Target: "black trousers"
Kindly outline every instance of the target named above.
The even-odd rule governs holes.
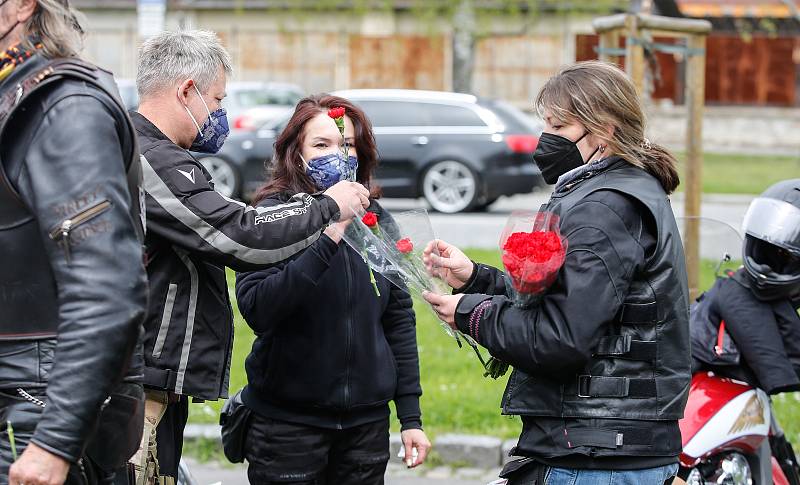
[[[1,390],[0,395],[0,485],[7,485],[9,469],[14,460],[7,427],[7,422],[11,422],[13,429],[14,439],[17,455],[20,456],[29,444],[41,415],[43,408],[21,397],[12,390]],[[72,464],[64,485],[90,485],[101,484],[105,485],[134,483],[129,474],[129,470],[123,469],[113,472],[104,471],[85,455],[78,464]],[[43,392],[35,397],[41,399],[46,399]]]
[[[309,485],[382,485],[389,456],[389,418],[343,430],[326,429],[271,419],[253,413],[245,442],[245,457],[249,463],[248,477],[251,484],[260,485],[282,484]]]
[[[181,396],[179,400],[168,404],[163,416],[156,429],[157,457],[159,464],[159,474],[163,476],[171,476],[177,480],[179,464],[181,460],[184,430],[188,419],[189,409],[189,397]]]

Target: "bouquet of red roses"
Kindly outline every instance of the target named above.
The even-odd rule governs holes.
[[[514,211],[511,215],[501,236],[500,245],[502,252],[502,260],[505,270],[506,290],[515,307],[526,308],[536,303],[555,280],[564,262],[567,250],[567,240],[561,236],[559,229],[559,217],[551,212]],[[485,364],[486,376],[497,378],[505,374],[509,365],[493,357]]]
[[[567,248],[567,241],[559,233],[559,216],[549,212],[513,212],[501,237],[500,243],[508,290],[515,306],[524,308],[534,303],[554,281],[565,259]]]

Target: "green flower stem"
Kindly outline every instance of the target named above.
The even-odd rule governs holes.
[[[345,160],[345,164],[349,162],[349,151],[348,146],[346,142],[344,116],[338,118],[334,118],[335,123],[342,137],[343,143],[343,152]],[[351,181],[356,181],[356,176],[355,172],[352,176]]]
[[[379,298],[381,296],[380,292],[377,286],[376,280],[374,276],[374,274],[368,262],[366,250],[362,250],[362,256],[366,265],[367,265],[370,277],[370,281],[372,284],[376,294]]]
[[[488,362],[484,365],[486,372],[484,373],[484,377],[491,377],[492,379],[496,379],[506,374],[509,367],[508,364],[494,357],[491,357]]]
[[[12,454],[13,461],[17,461],[18,456],[16,447],[14,434],[13,427],[10,421],[7,421],[7,432],[9,437],[9,441]]]

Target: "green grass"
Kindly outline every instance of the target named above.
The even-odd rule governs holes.
[[[792,178],[800,178],[800,157],[782,156],[763,156],[705,153],[702,172],[704,193],[737,194],[759,194],[771,185],[781,180]],[[685,182],[685,153],[675,153],[680,163],[679,168],[681,180]],[[683,183],[678,190],[684,190]]]
[[[520,429],[519,418],[500,416],[499,403],[508,375],[495,381],[482,376],[483,369],[470,347],[459,348],[451,338],[447,336],[426,304],[416,301],[415,306],[423,392],[421,403],[425,428],[430,438],[445,433],[459,433],[492,435],[505,438],[515,437]],[[255,337],[240,315],[233,296],[234,273],[228,272],[228,282],[235,313],[235,340],[231,371],[230,388],[233,393],[245,384],[244,361]],[[800,443],[800,405],[797,394],[779,395],[775,400],[776,413],[789,438],[796,443]],[[190,405],[190,422],[217,423],[221,401]],[[501,264],[498,250],[466,250],[471,259],[497,266]],[[701,274],[701,288],[706,289],[713,283],[715,263],[703,260]],[[400,428],[393,419],[392,430],[396,431]],[[736,267],[735,261],[726,266]]]
[[[507,376],[496,381],[482,376],[483,369],[472,349],[467,346],[459,348],[454,340],[445,334],[438,321],[426,304],[416,301],[415,305],[423,392],[421,404],[426,432],[431,436],[451,432],[497,435],[503,437],[514,437],[519,431],[518,419],[500,416],[499,404]],[[231,367],[230,388],[231,394],[246,384],[244,360],[251,348],[254,335],[241,316],[234,302],[235,322],[234,354]],[[221,401],[190,405],[190,423],[217,423]],[[500,265],[497,251],[469,251],[469,255],[474,259]],[[233,301],[234,273],[228,272],[229,290]],[[392,430],[399,431],[399,424],[393,419]]]

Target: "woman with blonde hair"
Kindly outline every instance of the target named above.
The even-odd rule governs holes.
[[[510,484],[602,484],[659,485],[670,481],[677,471],[681,442],[678,420],[682,417],[690,380],[687,279],[682,245],[668,196],[679,184],[675,160],[667,151],[645,138],[645,117],[632,81],[612,64],[592,61],[569,65],[546,83],[534,102],[546,125],[533,158],[548,183],[556,183],[550,200],[542,209],[560,216],[560,231],[568,242],[568,253],[556,280],[537,305],[516,309],[508,297],[502,271],[469,260],[457,247],[438,241],[439,258],[429,251],[427,261],[443,265],[446,280],[455,290],[452,296],[426,295],[441,317],[453,327],[470,334],[494,356],[515,368],[502,400],[503,414],[521,415],[523,427],[514,455],[521,456],[500,473]]]

